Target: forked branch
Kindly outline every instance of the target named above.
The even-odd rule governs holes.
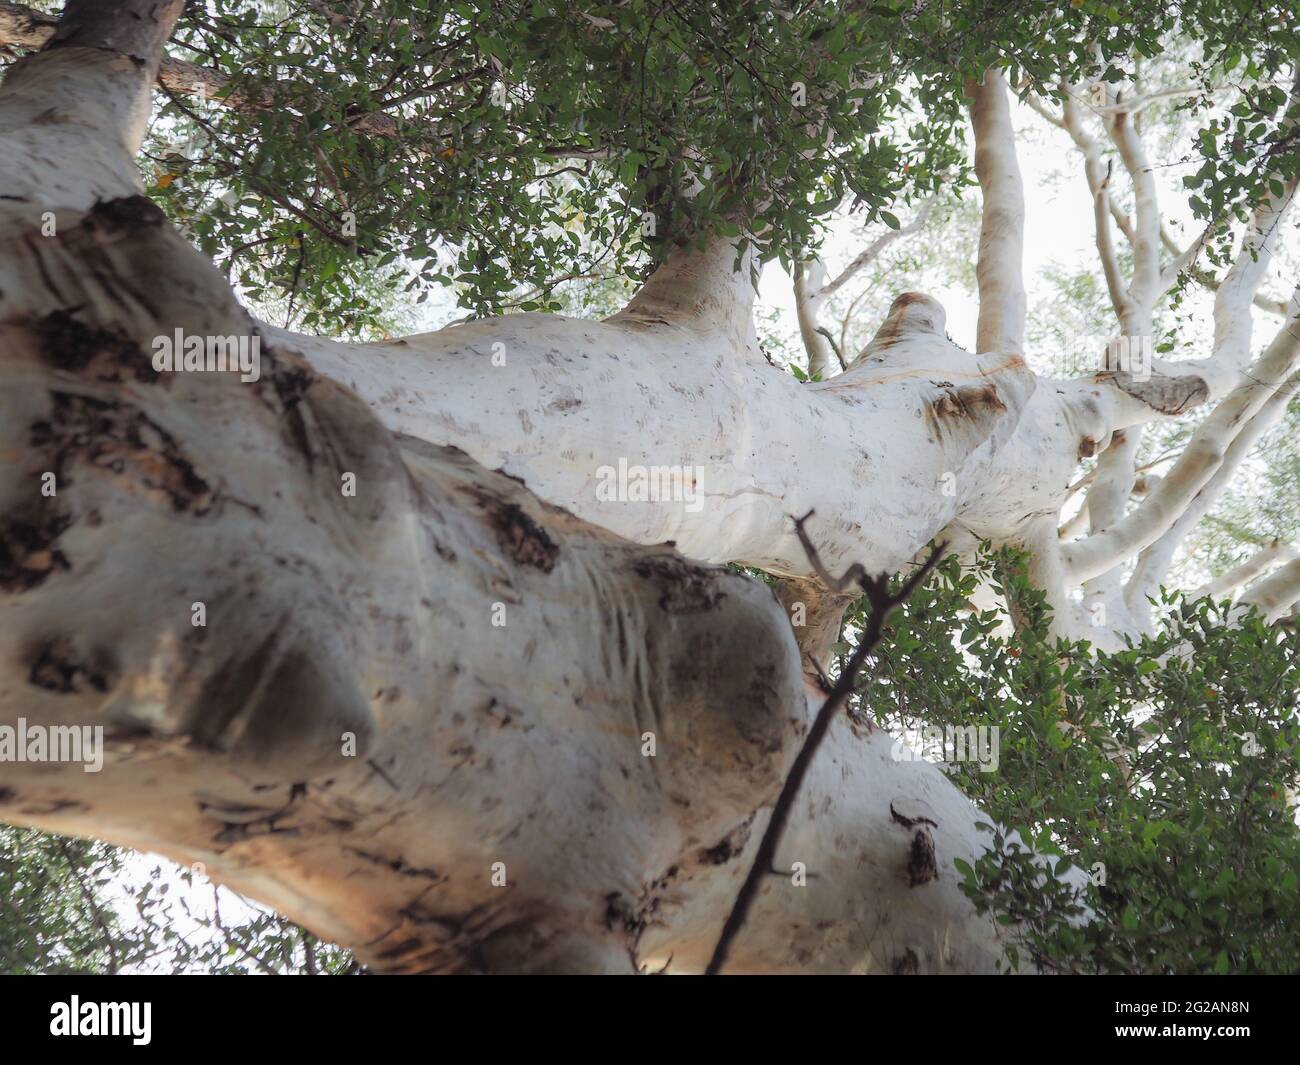
[[[854,584],[860,586],[870,605],[870,613],[858,644],[819,710],[784,783],[747,876],[739,891],[706,970],[705,975],[718,975],[726,963],[731,944],[745,923],[763,877],[773,871],[775,854],[794,804],[808,770],[839,709],[853,691],[864,663],[882,641],[885,622],[896,607],[906,601],[942,557],[946,543],[937,544],[922,564],[910,575],[897,592],[890,592],[888,575],[867,576],[863,566],[856,562],[840,577],[834,577],[826,570],[803,525],[814,515],[810,510],[803,518],[793,519],[797,534],[818,577],[836,591],[842,591]]]

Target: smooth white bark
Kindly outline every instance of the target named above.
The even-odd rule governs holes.
[[[1300,551],[1292,545],[1276,541],[1262,548],[1242,563],[1226,571],[1218,577],[1200,586],[1188,594],[1190,598],[1220,597],[1252,582],[1277,562],[1286,563],[1300,557]]]
[[[770,591],[701,562],[748,562],[816,591],[790,517],[817,511],[808,528],[830,570],[897,571],[937,536],[964,552],[981,539],[1024,545],[1065,631],[1086,631],[1070,592],[1157,543],[1274,414],[1300,356],[1300,325],[1293,317],[1236,389],[1234,356],[1207,367],[1163,363],[1150,382],[1107,372],[1075,381],[1038,380],[1024,364],[1023,197],[1003,76],[991,71],[974,91],[972,119],[983,202],[978,356],[946,339],[942,306],[923,294],[903,293],[866,350],[834,380],[802,385],[763,361],[753,332],[753,271],[728,240],[676,251],[621,313],[604,322],[517,314],[380,344],[351,345],[255,326],[220,281],[139,196],[134,164],[157,62],[107,38],[79,48],[74,41],[17,64],[0,90],[0,292],[4,301],[2,449],[20,458],[2,473],[6,586],[0,594],[0,714],[46,723],[105,722],[112,738],[105,773],[5,771],[5,819],[108,838],[205,863],[220,878],[394,971],[700,968],[708,956],[811,708],[806,659]],[[779,856],[814,873],[803,888],[774,877],[733,956],[739,971],[987,971],[1001,943],[956,887],[951,859],[979,854],[978,814],[935,768],[894,758],[890,737],[838,722]],[[1142,145],[1118,109],[1108,119],[1138,195],[1132,279],[1111,278],[1124,329],[1140,328],[1161,291],[1158,214]],[[260,332],[267,366],[257,386],[195,374],[160,380],[146,364],[149,341],[178,327],[201,336]],[[1125,516],[1135,484],[1128,430],[1225,394],[1169,473]],[[1092,535],[1062,545],[1058,517],[1082,457],[1105,455],[1087,502]],[[1248,593],[1273,613],[1291,608],[1292,572],[1287,566]],[[1258,283],[1244,266],[1219,288],[1226,315],[1242,313]],[[1115,208],[1089,160],[1103,259]],[[1097,587],[1124,627],[1126,603],[1110,579]],[[211,610],[201,635],[189,620],[195,600]],[[39,236],[44,211],[58,215],[57,236]],[[53,502],[38,492],[45,471],[60,484]],[[174,19],[177,5],[130,0]]]
[[[502,466],[555,503],[639,543],[673,540],[687,556],[711,561],[741,561],[782,574],[807,577],[812,571],[789,519],[816,509],[810,528],[833,572],[860,561],[871,572],[896,571],[953,519],[986,509],[984,486],[1034,392],[1034,377],[1017,356],[973,356],[946,340],[942,307],[928,297],[910,293],[899,298],[873,341],[847,371],[826,382],[804,385],[768,365],[734,335],[705,322],[651,321],[622,314],[604,323],[520,314],[378,345],[350,346],[276,334],[279,341],[301,350],[317,369],[357,390],[393,429],[437,443],[456,443],[489,467]],[[621,461],[629,468],[686,468],[697,472],[698,499],[651,504],[601,498],[600,487]],[[495,349],[506,365],[492,364]]]
[[[1178,518],[1221,467],[1233,438],[1281,389],[1300,363],[1300,318],[1292,317],[1251,367],[1245,383],[1221,402],[1200,426],[1171,470],[1140,507],[1115,525],[1080,542],[1064,546],[1063,552],[1073,577],[1081,582],[1106,571],[1155,542]]]
[[[1000,72],[989,69],[979,85],[967,88],[972,98],[971,117],[975,140],[975,167],[981,189],[983,204],[977,271],[979,294],[979,316],[977,328],[977,352],[1022,351],[1026,302],[1023,274],[1024,219],[1025,213],[1023,187],[1015,148],[1006,80]]]
[[[5,764],[0,814],[10,822],[109,839],[191,862],[388,971],[630,971],[661,963],[692,972],[708,957],[795,747],[815,706],[786,616],[766,587],[652,544],[671,535],[703,557],[761,560],[776,570],[805,571],[784,517],[817,504],[826,561],[894,569],[971,500],[1033,394],[1033,379],[1017,357],[968,355],[943,338],[942,308],[924,296],[902,296],[870,349],[837,381],[806,389],[762,364],[750,343],[749,280],[717,245],[679,255],[609,323],[518,315],[398,343],[350,347],[257,329],[219,277],[140,194],[132,165],[153,72],[107,33],[20,62],[0,88],[0,451],[15,458],[0,471],[0,721],[105,726],[108,758],[100,774],[73,764]],[[773,880],[733,953],[735,971],[990,972],[1001,953],[1000,931],[960,893],[951,861],[980,854],[979,814],[932,765],[896,758],[892,738],[838,721],[779,853],[809,872],[805,887]],[[624,458],[704,466],[699,509],[596,499],[592,464]],[[156,373],[149,351],[178,328],[190,336],[258,336],[261,378],[247,385],[229,372]],[[845,462],[807,459],[809,438],[825,434]],[[643,543],[630,543],[581,519],[586,510]],[[165,23],[180,7],[131,0]]]
[[[1300,561],[1292,560],[1247,589],[1238,600],[1240,606],[1255,606],[1264,616],[1267,622],[1272,623],[1289,616],[1293,608],[1300,599]]]

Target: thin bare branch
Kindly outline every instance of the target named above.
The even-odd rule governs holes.
[[[705,972],[707,976],[720,974],[726,964],[731,945],[745,924],[762,878],[773,870],[776,852],[790,814],[807,772],[838,711],[854,690],[864,663],[882,642],[885,623],[897,606],[906,601],[942,557],[946,544],[935,545],[923,563],[907,579],[897,593],[890,593],[888,575],[866,577],[864,567],[856,563],[839,579],[827,574],[803,527],[810,513],[802,519],[795,519],[796,528],[815,569],[830,586],[842,590],[852,583],[858,583],[870,603],[870,612],[857,646],[816,716],[787,776],[746,878],[738,893]]]

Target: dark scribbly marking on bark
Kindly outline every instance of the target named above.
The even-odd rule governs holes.
[[[32,422],[29,438],[32,446],[53,452],[51,468],[62,485],[69,462],[80,460],[105,473],[128,476],[144,487],[169,501],[174,511],[199,516],[206,514],[217,500],[214,491],[198,473],[173,436],[137,408],[131,405],[61,392],[52,392],[53,408],[51,419]]]
[[[345,849],[368,862],[388,868],[402,876],[426,878],[435,881],[441,881],[446,878],[433,868],[411,866],[401,855],[391,859],[379,854],[349,846]]]
[[[727,594],[719,587],[719,571],[703,566],[690,563],[676,555],[660,555],[635,560],[631,568],[640,577],[654,584],[660,593],[658,604],[661,609],[670,614],[687,614],[714,610]]]
[[[907,869],[910,887],[916,887],[939,878],[934,841],[928,826],[922,825],[914,831],[909,853]]]
[[[110,200],[97,202],[84,217],[82,223],[83,227],[91,231],[98,230],[111,233],[118,232],[130,232],[143,228],[160,228],[167,218],[163,210],[147,197],[142,195],[134,195]]]
[[[77,374],[91,368],[101,380],[120,381],[124,370],[137,381],[158,381],[163,376],[154,372],[148,355],[127,334],[115,329],[89,326],[75,318],[76,307],[52,312],[37,320],[34,325],[40,351],[47,362],[57,369]]]
[[[1155,375],[1143,380],[1128,372],[1122,371],[1112,374],[1113,383],[1120,389],[1158,412],[1172,416],[1180,415],[1206,401],[1209,396],[1209,387],[1203,378],[1194,375],[1180,376]]]
[[[891,803],[890,810],[891,820],[908,830],[912,830],[913,834],[908,856],[907,871],[909,886],[915,887],[939,878],[934,842],[930,829],[938,826],[934,819],[919,813],[912,817],[902,813]]]
[[[920,814],[912,816],[899,812],[891,802],[890,810],[891,820],[909,829],[920,825],[927,825],[938,828],[938,822],[930,817]]]
[[[485,505],[489,520],[500,544],[516,562],[538,569],[545,573],[552,572],[560,552],[559,546],[539,524],[518,504],[479,495]]]
[[[116,672],[110,656],[103,653],[92,654],[88,660],[82,660],[69,640],[60,638],[48,642],[39,647],[34,656],[29,676],[29,683],[36,687],[61,694],[73,694],[91,689],[103,693],[108,691],[112,685],[112,678]]]
[[[937,417],[942,418],[966,417],[976,421],[991,414],[1000,414],[1007,410],[994,384],[982,386],[972,386],[949,389],[942,395],[931,403],[931,407]]]
[[[315,465],[315,454],[301,407],[305,395],[315,382],[315,378],[311,371],[302,366],[286,366],[275,365],[269,375],[283,414],[287,434],[294,447],[303,455],[309,470]]]
[[[0,592],[22,592],[37,587],[53,573],[70,569],[70,563],[61,550],[54,546],[60,535],[72,525],[72,520],[54,507],[51,501],[30,504],[25,514],[9,514],[0,524]]]

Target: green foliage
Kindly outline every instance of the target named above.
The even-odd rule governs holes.
[[[112,914],[107,915],[95,904],[95,893],[121,870],[118,855],[107,845],[46,835],[28,829],[0,828],[0,973],[11,975],[26,973],[102,972],[112,968],[116,944]]]
[[[993,830],[984,856],[957,869],[969,896],[1004,923],[1021,923],[1027,934],[1007,955],[1012,968],[1030,961],[1049,970],[1084,973],[1290,972],[1300,956],[1300,842],[1296,813],[1300,633],[1292,626],[1268,626],[1257,614],[1229,619],[1228,604],[1164,598],[1157,634],[1114,654],[1047,637],[1048,611],[1014,555],[984,556],[976,572],[962,572],[953,560],[892,619],[876,673],[864,687],[856,709],[896,732],[919,726],[996,726],[1000,735],[998,768],[988,773],[969,760],[946,766],[956,785],[1006,830]],[[1019,624],[1013,634],[998,611],[971,611],[968,601],[981,577],[1006,594]],[[1044,874],[1044,864],[1063,874],[1073,864],[1089,874],[1084,894]]]
[[[852,87],[889,68],[902,36],[895,13],[838,17],[834,4],[804,4],[797,17],[772,2],[742,5],[556,2],[354,3],[337,0],[290,8],[275,3],[219,0],[187,12],[172,46],[176,55],[220,70],[232,80],[222,94],[260,103],[239,109],[174,97],[163,107],[151,146],[151,192],[221,263],[237,268],[253,298],[303,287],[338,320],[354,321],[365,311],[351,283],[363,265],[412,264],[414,286],[454,283],[477,313],[496,309],[520,286],[542,290],[526,309],[554,309],[546,294],[559,276],[636,272],[668,236],[684,241],[703,224],[736,231],[738,218],[806,241],[820,215],[849,191],[874,215],[898,190],[901,165],[951,153],[951,138],[930,127],[899,143],[875,136],[887,110],[900,102],[893,87],[863,95]],[[377,135],[362,115],[394,119],[397,135]],[[689,202],[675,193],[698,175],[705,185]],[[770,191],[769,206],[753,212],[756,189]],[[641,232],[646,211],[656,218],[655,234]],[[837,149],[818,152],[828,130]]]
[[[829,0],[754,0],[732,5],[686,0],[665,5],[647,0],[212,0],[187,6],[168,51],[225,79],[214,100],[161,96],[142,164],[147,190],[257,305],[282,300],[303,327],[345,334],[384,330],[376,276],[420,299],[444,285],[473,313],[559,309],[554,288],[572,278],[638,278],[671,246],[710,232],[756,234],[762,256],[790,261],[816,248],[829,213],[846,205],[870,224],[897,227],[902,205],[943,185],[969,185],[964,106],[966,86],[992,64],[1006,69],[1017,89],[1052,94],[1060,82],[1123,81],[1135,68],[1175,55],[1178,79],[1200,90],[1175,105],[1190,125],[1183,161],[1201,165],[1186,178],[1198,216],[1219,221],[1243,215],[1275,178],[1300,173],[1300,142],[1285,113],[1286,73],[1300,52],[1297,16],[1290,0],[1191,0],[1172,7],[1161,0],[1060,0],[839,3]],[[1227,83],[1234,94],[1224,109],[1214,95]]]
[[[1294,35],[1278,34],[1289,5],[1199,0],[1173,8],[1148,0],[1127,3],[961,0],[938,3],[755,0],[737,6],[690,0],[665,5],[645,0],[325,0],[291,5],[279,0],[214,0],[188,6],[168,51],[227,78],[216,99],[163,98],[146,147],[145,179],[149,192],[256,301],[291,300],[303,326],[347,333],[372,327],[380,306],[364,279],[391,271],[421,299],[435,286],[449,286],[475,315],[511,308],[554,310],[554,286],[573,277],[639,277],[671,244],[690,241],[704,231],[758,233],[763,256],[787,261],[817,245],[826,216],[845,202],[869,223],[897,226],[900,205],[947,182],[970,183],[964,146],[964,86],[990,64],[1007,67],[1016,85],[1052,87],[1062,78],[1120,77],[1134,57],[1157,56],[1178,33],[1198,44],[1188,75],[1209,82],[1229,75],[1244,89],[1227,126],[1207,122],[1199,142],[1207,163],[1194,180],[1205,211],[1237,209],[1262,186],[1261,168],[1291,159],[1295,145],[1280,131],[1275,76],[1295,54]],[[680,194],[698,178],[696,195]]]
[[[0,825],[0,974],[208,973],[212,974],[277,973],[346,974],[361,970],[349,951],[322,942],[288,921],[167,862],[149,866],[144,858],[108,845]]]
[[[789,368],[792,375],[799,381],[803,383],[818,382],[822,380],[820,372],[809,375],[806,371],[796,364],[792,364]]]

